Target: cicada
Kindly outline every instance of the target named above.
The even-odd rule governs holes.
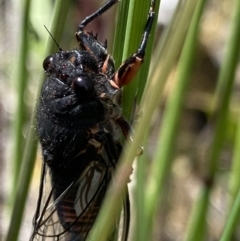
[[[82,241],[86,239],[97,217],[110,182],[113,176],[122,148],[122,135],[129,139],[131,128],[127,120],[121,114],[121,87],[129,83],[137,72],[143,62],[148,38],[154,18],[153,4],[151,4],[145,29],[138,50],[134,53],[115,71],[114,60],[107,52],[107,43],[102,44],[94,34],[85,30],[86,25],[102,14],[114,5],[118,0],[109,0],[94,13],[86,18],[79,24],[76,36],[79,46],[79,50],[63,51],[60,47],[58,52],[45,58],[42,64],[47,76],[42,88],[37,109],[37,130],[42,150],[43,160],[38,202],[33,222],[33,230],[30,240],[49,240]],[[127,240],[129,221],[129,200],[125,198],[124,230],[121,240]],[[47,188],[50,182],[50,189]]]

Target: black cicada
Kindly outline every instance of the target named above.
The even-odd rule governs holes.
[[[112,177],[123,146],[120,141],[122,133],[128,139],[130,130],[130,126],[121,113],[121,87],[130,82],[143,62],[147,41],[154,18],[153,5],[151,7],[141,43],[137,51],[131,56],[116,70],[111,56],[107,53],[106,44],[102,44],[93,34],[84,30],[87,24],[106,11],[118,1],[116,0],[108,0],[101,8],[81,22],[76,33],[76,37],[79,44],[80,50],[63,51],[60,47],[57,53],[47,57],[43,62],[43,67],[48,77],[43,85],[37,109],[37,129],[42,149],[43,160],[41,183],[38,202],[33,224],[34,228],[30,240],[50,240],[81,241],[85,240],[98,214],[109,183]],[[129,225],[128,210],[125,215],[125,228]],[[123,234],[123,240],[127,239],[128,227]],[[125,202],[126,211],[130,208],[126,197]],[[51,188],[47,191],[47,181],[51,184]]]

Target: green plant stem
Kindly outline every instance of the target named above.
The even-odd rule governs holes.
[[[205,1],[198,1],[197,7],[196,7],[182,52],[179,63],[178,70],[178,77],[168,101],[165,110],[163,122],[159,134],[156,150],[153,161],[149,183],[146,194],[146,215],[145,219],[146,225],[146,230],[145,235],[140,241],[146,240],[150,236],[157,207],[159,201],[163,192],[164,185],[164,181],[170,170],[173,151],[175,148],[175,144],[179,120],[186,91],[189,82],[191,71],[197,40],[199,23]]]
[[[36,110],[35,107],[32,113],[31,121],[29,129],[21,167],[16,190],[17,190],[16,198],[15,200],[9,228],[6,241],[13,241],[17,240],[22,219],[26,200],[28,192],[34,165],[34,161],[36,156],[37,142],[35,130],[35,114]],[[66,9],[68,9],[69,5],[69,1],[59,0],[56,4],[54,11],[51,32],[56,38],[56,39],[60,39],[67,13]],[[55,44],[49,36],[50,40],[48,42],[46,55],[49,55],[49,51],[53,51],[54,48],[56,48]],[[40,81],[38,87],[39,91],[42,84],[42,81]]]
[[[207,175],[207,179],[211,179],[214,180],[214,174],[216,173],[218,161],[220,156],[220,152],[224,141],[225,135],[226,124],[228,113],[228,109],[233,87],[235,73],[238,62],[240,49],[239,47],[240,29],[240,23],[239,19],[240,13],[240,1],[236,0],[235,3],[233,18],[231,24],[232,24],[231,28],[230,37],[227,43],[226,53],[222,67],[220,72],[216,94],[216,99],[215,103],[219,118],[217,118],[216,129],[210,151],[209,166],[209,170]]]
[[[123,58],[123,52],[125,40],[126,31],[126,27],[128,18],[128,13],[130,1],[120,1],[118,4],[120,5],[118,10],[117,19],[116,23],[118,23],[117,27],[115,30],[114,39],[113,50],[112,54],[114,59],[116,68],[118,68],[122,62]]]
[[[144,235],[146,223],[145,222],[145,198],[144,200],[145,195],[144,191],[146,187],[147,178],[147,174],[148,160],[146,151],[145,150],[141,156],[137,158],[136,163],[137,168],[134,170],[136,173],[137,184],[134,190],[133,209],[133,211],[135,215],[130,216],[135,219],[133,221],[134,225],[133,229],[134,227],[133,233],[134,235],[132,240],[141,240],[141,239]]]
[[[21,224],[25,206],[25,204],[28,192],[31,179],[32,173],[34,166],[34,161],[36,156],[37,142],[35,133],[32,129],[34,128],[31,126],[28,131],[28,136],[26,144],[26,148],[24,152],[23,158],[22,167],[20,170],[19,177],[19,182],[16,189],[17,191],[15,200],[12,213],[10,224],[7,236],[6,241],[13,241],[18,240],[19,229],[20,229]],[[31,124],[35,122],[35,116],[32,116]]]
[[[159,75],[159,59],[162,59],[164,55],[165,57],[167,54],[167,52],[169,49],[171,47],[175,48],[175,46],[171,46],[172,42],[166,41],[171,38],[171,34],[172,35],[175,33],[177,20],[182,16],[180,16],[181,12],[180,9],[182,5],[183,0],[179,0],[175,11],[167,29],[163,32],[163,36],[160,41],[156,40],[157,47],[156,48],[153,55],[152,56],[152,60],[150,68],[150,73],[149,80],[152,80],[154,77]],[[186,28],[184,28],[183,31],[186,31]]]
[[[224,95],[226,100],[222,103],[218,106],[225,105],[222,107],[227,109],[228,106],[235,74],[239,58],[240,50],[239,46],[240,30],[240,24],[239,20],[240,16],[240,1],[235,0],[235,4],[233,8],[234,10],[232,20],[232,24],[231,28],[230,37],[227,44],[227,48],[226,55],[220,75],[220,85],[218,89],[218,99],[220,99],[222,93]],[[240,121],[238,125],[238,129],[239,127],[237,139],[235,147],[235,153],[233,161],[233,166],[232,170],[231,175],[231,179],[232,183],[236,183],[233,194],[233,201],[235,197],[236,197],[233,207],[230,211],[230,214],[228,218],[222,235],[220,240],[225,241],[230,240],[233,233],[239,221],[240,205],[240,200],[239,177],[239,172],[236,171],[239,166],[239,156],[240,154],[238,150],[239,148],[238,143],[240,138],[239,132],[240,128]],[[222,115],[227,115],[227,110],[225,111],[220,109],[219,115],[222,119]],[[221,126],[224,127],[224,122]],[[238,189],[238,194],[236,195],[236,193]],[[236,168],[236,170],[233,169]],[[219,130],[220,130],[220,125]]]
[[[189,241],[195,240],[198,241],[206,240],[206,231],[205,233],[206,227],[206,210],[208,210],[209,200],[211,189],[207,186],[203,186],[203,187],[195,204],[192,210],[191,216],[188,222],[188,226],[185,235],[186,236],[184,240]]]
[[[237,130],[234,148],[232,166],[230,176],[230,189],[231,197],[230,208],[232,202],[236,197],[239,189],[240,187],[239,181],[240,165],[240,161],[239,163],[240,157],[240,147],[239,149],[240,143],[240,111],[238,114],[238,121]],[[235,13],[234,13],[232,22],[233,24],[233,30],[231,38],[230,38],[228,46],[229,50],[229,54],[234,55],[237,59],[239,52],[239,44],[237,44],[238,40],[235,38],[239,38],[239,32],[238,34],[239,28],[240,28],[238,19],[240,18],[240,5],[239,1],[234,1],[236,2]],[[224,88],[224,85],[223,87],[219,87],[219,97],[221,93],[221,91],[220,90]],[[234,69],[227,69],[228,66],[226,66],[226,71],[233,71]],[[224,77],[223,75],[222,80],[224,83]],[[238,60],[235,58],[234,62]],[[231,63],[231,67],[233,68],[234,66],[233,67]],[[232,77],[233,80],[233,76],[229,76]]]
[[[14,134],[13,163],[14,170],[13,173],[13,179],[12,194],[15,194],[16,187],[18,180],[23,154],[23,147],[24,139],[22,131],[23,131],[25,115],[26,115],[26,105],[24,102],[24,95],[25,91],[28,81],[27,60],[29,49],[28,50],[29,42],[28,33],[29,13],[31,0],[22,0],[22,20],[21,27],[20,50],[17,73],[17,103],[16,116],[13,125]],[[14,197],[11,198],[14,200]]]
[[[29,0],[23,0],[22,2],[23,10],[21,28],[22,26],[22,32],[20,42],[20,52],[18,64],[18,69],[17,73],[18,77],[18,92],[16,116],[14,124],[14,152],[13,161],[14,171],[12,191],[13,196],[11,197],[14,205],[12,211],[11,209],[13,215],[17,211],[22,212],[15,220],[14,216],[11,220],[10,226],[8,232],[6,241],[13,241],[17,240],[18,233],[20,228],[22,218],[22,214],[24,209],[24,203],[21,203],[21,199],[19,200],[18,196],[20,190],[16,188],[19,183],[18,181],[21,174],[20,169],[22,165],[23,151],[24,145],[23,147],[24,140],[22,130],[23,132],[24,121],[26,113],[26,106],[24,102],[24,95],[25,91],[28,81],[28,72],[26,67],[28,54],[28,46],[29,42],[28,33],[28,28],[30,7],[31,1]],[[16,202],[18,209],[16,210]],[[20,200],[20,207],[19,205]]]
[[[235,229],[239,222],[240,206],[240,189],[239,189],[235,200],[228,218],[222,235],[220,241],[230,241],[233,233]]]
[[[230,206],[231,208],[232,204],[236,197],[239,189],[240,187],[239,179],[240,167],[240,145],[240,113],[239,111],[238,117],[238,121],[236,135],[234,147],[233,154],[232,166],[230,176],[230,183],[229,187],[230,193]]]

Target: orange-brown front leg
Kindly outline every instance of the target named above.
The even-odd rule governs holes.
[[[124,61],[117,71],[114,74],[110,82],[114,87],[116,86],[120,88],[125,85],[129,84],[133,78],[137,73],[140,67],[143,62],[145,54],[145,51],[147,44],[148,39],[154,19],[155,14],[154,11],[154,1],[152,1],[151,4],[147,21],[141,43],[137,51]]]

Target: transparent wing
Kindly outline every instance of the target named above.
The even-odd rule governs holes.
[[[98,161],[91,161],[74,181],[67,187],[63,193],[54,200],[54,183],[51,185],[48,184],[51,183],[49,169],[47,165],[43,164],[41,179],[41,183],[37,208],[33,222],[33,232],[30,241],[54,241],[81,241],[85,239],[95,220],[100,208],[101,203],[104,197],[111,173],[110,169]]]

